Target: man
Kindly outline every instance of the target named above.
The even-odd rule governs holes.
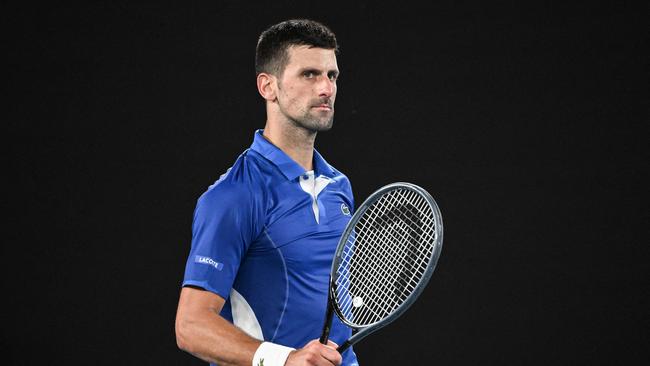
[[[176,337],[180,348],[212,364],[258,366],[337,365],[356,366],[357,360],[352,348],[339,355],[335,346],[349,338],[351,331],[334,316],[329,344],[323,345],[318,342],[325,315],[330,267],[337,242],[350,218],[353,202],[351,186],[346,176],[327,163],[313,147],[317,133],[332,128],[339,70],[336,57],[338,48],[335,36],[326,26],[312,20],[290,20],[272,26],[261,34],[256,51],[257,89],[266,102],[267,119],[265,128],[256,132],[251,147],[242,154],[228,171],[199,198],[194,215],[192,243],[179,302],[176,323]]]

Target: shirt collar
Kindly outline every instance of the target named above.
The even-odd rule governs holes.
[[[251,149],[259,153],[279,168],[280,170],[287,179],[292,180],[305,173],[305,169],[303,168],[280,149],[263,136],[263,130],[260,129],[255,132]],[[313,161],[315,177],[322,175],[332,178],[335,174],[331,167],[318,152],[314,149]]]

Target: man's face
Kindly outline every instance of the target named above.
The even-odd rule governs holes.
[[[278,88],[277,99],[280,110],[286,118],[297,126],[314,132],[329,130],[333,125],[334,105],[337,89],[336,81],[339,73],[337,62],[334,50],[319,48],[309,48],[309,46],[292,46],[288,49],[289,61],[282,75],[278,80]]]

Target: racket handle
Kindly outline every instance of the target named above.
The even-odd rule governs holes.
[[[328,304],[322,334],[320,338],[320,343],[325,344],[327,344],[331,328],[333,313],[333,308],[329,302],[328,300]]]

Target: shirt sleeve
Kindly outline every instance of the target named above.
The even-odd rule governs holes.
[[[248,248],[258,235],[263,224],[262,218],[259,214],[260,203],[256,201],[251,189],[245,182],[231,182],[226,180],[218,183],[213,186],[199,198],[194,213],[191,248],[186,265],[183,286],[191,285],[200,287],[217,294],[227,300],[241,262]]]

